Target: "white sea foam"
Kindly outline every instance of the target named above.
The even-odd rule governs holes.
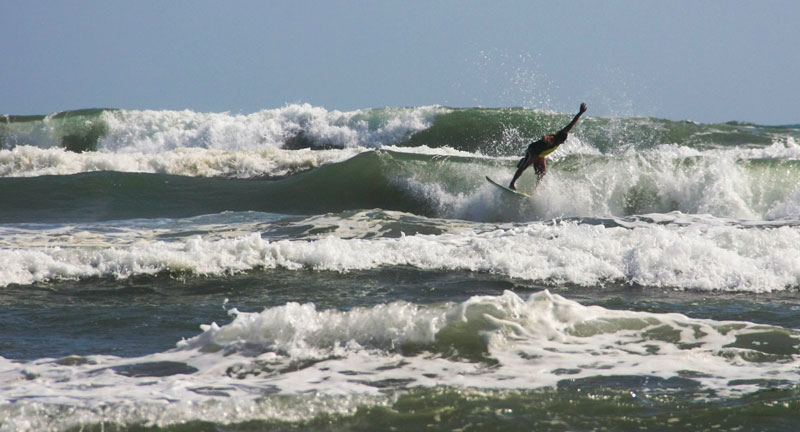
[[[114,153],[108,152],[93,152],[75,153],[59,148],[42,149],[30,146],[18,146],[11,150],[0,150],[0,177],[28,177],[46,175],[66,175],[86,172],[105,171],[154,173],[190,176],[243,178],[284,176],[326,164],[344,161],[368,149],[357,147],[340,150],[284,150],[277,148],[235,151],[194,148],[181,148],[155,153],[131,152]]]
[[[644,376],[663,380],[689,376],[677,385],[699,386],[723,397],[758,390],[758,381],[767,375],[772,382],[794,383],[799,362],[797,354],[774,355],[761,347],[761,340],[775,342],[775,335],[785,335],[787,343],[798,335],[792,330],[748,323],[693,319],[682,315],[611,310],[596,306],[587,306],[544,291],[524,299],[509,291],[499,296],[477,296],[460,303],[423,305],[401,302],[346,310],[319,310],[312,304],[291,303],[254,313],[231,311],[235,318],[227,325],[208,324],[197,337],[180,342],[175,349],[138,358],[98,356],[16,362],[0,359],[0,411],[5,419],[2,428],[26,427],[53,431],[77,424],[104,421],[161,426],[193,420],[226,424],[258,419],[301,420],[322,413],[352,413],[357,406],[390,403],[395,396],[380,383],[393,382],[394,392],[416,387],[447,387],[517,391],[545,388],[590,377]],[[147,372],[166,366],[174,371],[158,377],[128,373],[138,367]],[[486,359],[493,359],[493,367],[486,367]],[[664,391],[645,387],[636,391]]]
[[[622,154],[655,154],[665,157],[680,159],[701,157],[710,158],[722,158],[734,160],[759,159],[780,159],[795,160],[800,159],[800,146],[792,136],[783,136],[774,139],[770,146],[741,146],[717,148],[699,149],[678,144],[660,144],[651,149],[641,150],[630,148],[623,148]]]
[[[795,194],[780,203],[769,210],[764,216],[766,220],[788,220],[797,221],[800,217],[800,189]]]
[[[219,275],[262,268],[310,269],[328,271],[366,270],[387,266],[408,266],[429,270],[460,270],[497,273],[511,277],[550,283],[601,284],[609,281],[688,289],[766,292],[800,286],[800,227],[789,225],[759,227],[723,224],[674,224],[642,223],[626,228],[567,221],[501,226],[485,224],[459,225],[456,230],[435,235],[409,235],[398,238],[360,238],[349,233],[346,238],[337,236],[335,230],[322,236],[272,241],[256,232],[247,235],[245,230],[235,230],[235,237],[212,235],[157,241],[146,233],[137,242],[126,237],[123,242],[101,232],[85,234],[86,244],[74,239],[62,245],[54,232],[46,246],[37,246],[42,229],[29,236],[22,231],[8,229],[1,244],[0,260],[5,264],[0,272],[0,286],[99,276],[125,278],[133,275],[166,272],[186,272],[202,275]],[[353,219],[369,224],[369,219],[357,216],[340,221],[345,230],[352,229]],[[365,230],[381,231],[369,225]],[[378,219],[373,224],[389,223]]]
[[[793,137],[787,136],[774,140],[770,146],[753,148],[744,148],[733,150],[739,158],[746,159],[791,159],[795,160],[800,159],[800,146]],[[719,153],[720,149],[715,152]]]
[[[286,142],[300,135],[316,146],[355,147],[373,147],[396,144],[408,138],[411,134],[429,127],[435,117],[448,110],[437,106],[373,110],[360,110],[345,112],[315,107],[308,104],[292,104],[282,108],[266,110],[247,115],[237,115],[226,113],[198,113],[190,111],[108,111],[103,114],[109,130],[99,143],[99,151],[157,153],[183,147],[194,147],[229,151],[240,150],[262,150],[266,148],[281,148]]]
[[[30,136],[16,137],[17,144],[10,149],[0,150],[0,177],[24,177],[44,175],[58,175],[107,170],[111,171],[161,173],[192,176],[220,176],[241,178],[286,175],[327,163],[343,161],[369,148],[398,145],[415,133],[430,126],[436,116],[449,111],[443,107],[390,108],[344,112],[303,104],[296,104],[246,115],[223,113],[200,113],[189,111],[138,111],[132,110],[104,111],[102,117],[107,130],[98,143],[96,151],[76,153],[63,149],[53,128],[35,129]],[[283,149],[286,143],[298,138],[306,141],[313,148],[336,147],[342,150],[313,151],[306,149],[293,150]]]
[[[478,220],[513,220],[548,219],[558,217],[617,217],[634,214],[679,212],[697,214],[711,214],[718,217],[751,220],[789,216],[794,208],[794,198],[800,190],[800,172],[797,165],[791,161],[783,162],[784,166],[776,167],[767,162],[741,161],[741,150],[722,153],[714,156],[678,146],[663,146],[658,149],[612,155],[573,154],[550,158],[546,176],[538,183],[534,174],[525,172],[517,183],[518,189],[533,194],[533,199],[523,203],[527,208],[513,214],[506,209],[497,212],[498,203],[482,192],[461,196],[454,194],[430,195],[431,202],[438,206],[442,215]],[[484,172],[502,183],[509,181],[513,170],[501,166]],[[489,217],[481,219],[480,212],[485,212]],[[419,185],[411,184],[409,189],[419,189]],[[479,172],[473,177],[482,178]]]

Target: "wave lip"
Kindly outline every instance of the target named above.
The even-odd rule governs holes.
[[[79,152],[90,150],[95,148],[98,142],[108,131],[107,123],[103,120],[104,113],[114,111],[106,109],[85,109],[56,113],[44,116],[24,116],[0,115],[0,149],[11,149],[18,146],[32,145],[45,148],[54,147],[61,147],[70,151]]]

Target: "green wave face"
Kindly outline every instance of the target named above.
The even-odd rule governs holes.
[[[82,110],[67,111],[45,116],[18,116],[10,115],[0,116],[0,148],[9,149],[19,146],[28,145],[47,148],[52,147],[60,147],[75,152],[81,152],[95,150],[100,139],[105,136],[108,130],[107,125],[103,118],[103,114],[110,110],[100,109],[86,109]]]
[[[184,217],[228,211],[256,211],[292,214],[313,214],[375,208],[402,211],[419,215],[482,221],[526,221],[565,217],[620,217],[654,213],[680,212],[738,219],[777,219],[792,214],[800,188],[800,161],[788,159],[750,159],[716,158],[700,156],[686,157],[655,151],[634,152],[621,156],[576,154],[554,159],[541,185],[533,175],[522,176],[517,186],[534,194],[533,199],[522,199],[502,195],[484,179],[486,175],[505,183],[513,173],[515,160],[507,158],[432,155],[378,150],[364,152],[344,161],[278,179],[233,179],[106,171],[26,178],[0,178],[0,222],[43,222],[67,220],[103,220],[151,217]]]
[[[734,122],[719,124],[702,124],[686,121],[675,121],[653,118],[623,118],[587,117],[582,119],[572,133],[600,151],[606,153],[632,148],[645,149],[667,144],[677,144],[697,149],[704,149],[745,145],[762,146],[787,136],[798,139],[800,131],[796,126],[764,126]],[[498,156],[516,154],[529,142],[547,134],[554,133],[571,121],[572,114],[557,114],[519,108],[501,109],[470,108],[466,109],[456,109],[449,113],[439,116],[431,127],[416,134],[409,140],[409,144],[434,147],[447,146],[462,150]]]

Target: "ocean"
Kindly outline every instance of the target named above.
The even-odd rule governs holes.
[[[506,193],[485,181],[485,175],[507,184],[528,142],[563,127],[575,114],[516,108],[452,108],[436,106],[336,111],[303,103],[246,114],[104,109],[77,110],[42,116],[0,115],[0,431],[373,431],[796,430],[800,411],[800,125],[770,126],[738,122],[711,124],[653,118],[592,116],[591,105],[565,144],[548,157],[548,173],[539,183],[531,168],[516,184],[530,199]]]

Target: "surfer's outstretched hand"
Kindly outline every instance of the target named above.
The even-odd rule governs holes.
[[[587,109],[587,107],[586,103],[582,103],[580,106],[580,113],[584,113]]]

